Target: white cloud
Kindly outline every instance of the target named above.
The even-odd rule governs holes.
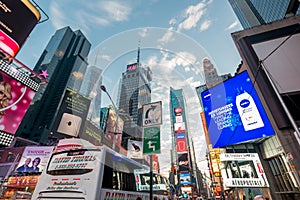
[[[212,22],[213,21],[207,19],[205,20],[204,21],[201,25],[200,27],[200,31],[204,31],[208,29],[210,26]]]
[[[53,26],[57,29],[61,28],[61,27],[65,26],[65,22],[67,19],[67,17],[63,14],[62,10],[57,2],[54,1],[50,6],[50,12],[52,16],[55,16],[51,18],[52,20]]]
[[[107,61],[111,61],[111,57],[108,55],[100,55],[100,58]]]
[[[236,27],[239,23],[238,21],[234,21],[234,22],[224,29],[227,30],[231,30]]]
[[[173,19],[169,20],[169,25],[173,26],[174,25],[178,22],[177,21],[175,18],[171,18]]]
[[[205,13],[206,12],[205,5],[203,2],[200,2],[200,3],[194,6],[194,5],[188,7],[185,11],[185,18],[178,26],[178,31],[181,31],[182,29],[189,30],[197,26],[197,24],[201,18]]]
[[[128,20],[132,10],[132,8],[122,2],[114,1],[83,2],[78,0],[67,0],[58,3],[55,1],[51,1],[50,8],[50,19],[54,27],[57,29],[67,26],[69,26],[74,29],[79,29],[83,32],[86,33],[90,32],[91,27],[107,26],[114,22],[120,22]],[[69,15],[65,10],[65,8],[71,7],[78,8],[72,10],[72,15]]]
[[[142,29],[142,30],[138,32],[138,35],[143,38],[147,36],[149,30],[146,28]]]
[[[173,34],[174,36],[174,31],[173,33],[172,29],[168,29],[170,30],[166,31],[164,35],[160,38],[158,40],[159,43],[164,43],[162,44],[168,43],[172,41],[174,41]]]
[[[101,8],[105,11],[106,11],[108,15],[111,20],[120,22],[121,21],[127,21],[131,12],[132,8],[126,5],[121,3],[122,2],[112,1],[106,1],[99,4],[101,4]]]

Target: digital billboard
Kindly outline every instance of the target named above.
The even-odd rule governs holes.
[[[179,123],[174,123],[174,129],[175,133],[185,132],[186,128],[185,127],[185,123],[183,122]]]
[[[177,133],[176,136],[176,148],[177,152],[188,152],[187,143],[186,136],[185,138],[185,133]]]
[[[16,70],[6,68],[1,70],[6,70],[6,73],[0,71],[0,144],[7,146],[10,144],[13,139],[14,135],[18,128],[35,94],[34,90],[17,80],[16,81],[17,77],[13,78],[14,77],[7,75],[13,73],[16,77],[21,74]],[[23,81],[29,79],[25,77]]]
[[[191,184],[191,175],[188,173],[182,173],[184,174],[179,174],[180,184]]]
[[[213,148],[222,147],[247,141],[257,139],[274,135],[274,131],[261,103],[259,98],[249,76],[247,71],[245,71],[212,88],[201,93],[202,102],[211,142]]]
[[[105,137],[112,142],[113,142],[115,136],[116,138],[116,146],[121,146],[122,138],[122,134],[123,130],[124,122],[120,116],[118,116],[115,110],[111,108],[109,108],[108,115],[106,123],[105,133]]]
[[[74,137],[78,137],[79,133],[83,131],[84,126],[84,122],[86,119],[91,100],[68,88],[67,88],[58,112],[57,115],[56,120],[53,126],[53,130],[56,130],[56,136],[63,138],[66,134],[67,135]]]
[[[87,120],[85,120],[85,124],[82,132],[79,133],[79,138],[83,139],[88,141],[94,145],[99,146],[104,144],[105,145],[111,148],[112,146],[111,142],[107,140],[104,136],[104,134],[102,130],[94,124]]]
[[[131,64],[127,65],[127,71],[137,70],[135,69],[137,69],[137,65],[139,64],[136,63]]]
[[[42,171],[46,166],[48,160],[54,148],[54,146],[29,146],[31,147],[26,147],[24,151],[17,167],[15,171],[24,173],[25,172],[42,172]]]
[[[128,142],[127,149],[128,149],[127,153],[127,157],[129,158],[138,159],[142,159],[144,158],[143,153],[143,146],[142,141],[130,140],[128,140]]]
[[[179,165],[178,171],[180,172],[184,171],[188,171],[190,170],[189,165],[188,153],[179,153],[177,154],[178,156],[178,167]]]
[[[32,30],[40,19],[40,14],[38,10],[31,4],[29,0],[13,0],[15,1],[7,0],[1,0],[0,3],[0,48],[12,56],[15,56],[25,41]]]
[[[221,165],[222,171],[221,169],[222,174],[223,182],[226,187],[269,187],[269,185],[261,163],[259,157],[257,153],[221,153],[220,156]]]

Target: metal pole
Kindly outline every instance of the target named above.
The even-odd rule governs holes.
[[[300,133],[298,128],[293,118],[284,102],[276,86],[273,82],[273,81],[269,75],[268,71],[267,71],[265,66],[263,62],[259,63],[261,64],[262,68],[264,71],[273,89],[281,104],[289,119],[291,124],[292,124],[292,126],[297,134],[298,139],[300,137]]]
[[[119,115],[117,110],[115,109],[117,108],[113,108],[116,110],[116,121],[115,125],[116,127],[114,131],[113,144],[113,148],[112,146],[113,150],[115,150],[116,142],[116,137],[118,133],[118,121]]]
[[[151,154],[150,156],[150,200],[153,200],[153,168],[152,170],[153,166],[152,168],[153,164],[153,158]]]

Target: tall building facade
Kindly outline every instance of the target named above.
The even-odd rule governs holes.
[[[99,126],[100,124],[100,120],[101,100],[101,90],[100,86],[102,85],[102,70],[95,66],[89,66],[84,76],[84,78],[80,91],[81,94],[92,99],[88,114],[87,119],[93,123]]]
[[[217,70],[208,58],[204,58],[203,60],[203,64],[205,79],[205,84],[207,88],[210,88],[218,84],[224,82],[222,81],[226,80],[231,77],[231,73],[219,76],[217,72]]]
[[[279,20],[283,19],[288,16],[296,14],[296,15],[300,15],[299,1],[295,0],[274,0],[270,1],[252,0],[228,0],[233,9],[241,24],[244,29],[247,29],[256,26],[273,22]]]
[[[29,139],[36,142],[43,144],[51,145],[52,141],[50,136],[53,134],[52,128],[57,112],[67,88],[71,89],[76,92],[79,92],[88,63],[87,62],[87,57],[91,47],[90,43],[80,30],[72,31],[70,27],[67,27],[57,30],[50,40],[33,70],[38,73],[43,73],[48,81],[48,83],[40,87],[33,100],[32,104],[29,108],[16,134],[17,136]]]
[[[136,63],[131,64],[127,65],[126,71],[122,73],[120,84],[120,88],[118,97],[119,115],[123,119],[124,123],[122,139],[122,146],[127,149],[127,143],[128,139],[133,138],[140,140],[142,139],[142,132],[141,121],[142,107],[144,104],[151,103],[151,86],[150,82],[152,81],[152,70],[148,67],[146,68],[142,67],[139,61],[139,49],[138,52],[138,58]]]
[[[250,30],[243,30],[238,32],[232,33],[232,37],[245,65],[245,68],[251,76],[252,83],[254,82],[262,103],[275,132],[274,136],[264,139],[252,144],[260,155],[260,158],[270,185],[270,195],[272,199],[299,199],[300,177],[300,157],[299,153],[300,149],[299,137],[300,117],[299,113],[300,85],[297,72],[299,60],[299,55],[292,52],[299,52],[300,30],[300,15],[291,17],[265,25],[254,27]],[[282,64],[286,67],[280,71],[276,70],[281,68]]]
[[[188,123],[185,97],[182,89],[175,89],[170,86],[170,118],[171,122],[172,142],[172,150],[171,155],[176,157],[171,159],[173,161],[172,166],[176,169],[173,173],[178,177],[176,183],[176,177],[173,184],[182,186],[177,188],[177,190],[180,194],[186,193],[191,194],[197,191],[196,187],[193,187],[193,179],[194,181],[196,176],[195,169],[196,165],[195,164],[195,159],[193,146],[190,145],[190,141]]]
[[[208,150],[207,154],[208,164],[210,171],[210,175],[211,179],[214,183],[214,187],[212,189],[211,187],[212,192],[207,194],[207,192],[206,188],[200,188],[200,191],[205,194],[213,196],[213,195],[221,197],[224,193],[223,186],[223,184],[220,177],[220,168],[218,163],[219,156],[222,149],[218,148],[213,149],[211,146],[211,143],[208,131],[207,130],[207,126],[203,110],[200,114],[201,117],[204,130],[205,138],[206,142],[208,146]],[[231,78],[232,76],[230,73],[222,75],[217,74],[217,70],[208,58],[204,58],[203,61],[203,65],[205,80],[205,84],[199,86],[195,88],[201,105],[203,107],[202,103],[201,94],[204,91],[224,82],[226,80]],[[201,185],[206,185],[207,183],[203,181]]]

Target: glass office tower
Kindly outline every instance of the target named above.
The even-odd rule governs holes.
[[[292,0],[274,0],[270,1],[254,0],[228,0],[233,9],[241,24],[244,29],[247,29],[256,26],[269,23],[283,19],[287,16],[294,12],[294,14],[299,15],[300,13],[299,2]]]
[[[144,104],[151,103],[151,86],[150,82],[152,81],[152,70],[148,67],[146,68],[142,67],[139,61],[139,50],[138,53],[138,58],[136,63],[131,64],[127,65],[126,71],[122,73],[120,84],[119,96],[118,100],[119,112],[120,117],[124,120],[124,126],[122,140],[122,146],[127,149],[127,143],[128,139],[134,138],[138,140],[142,139],[141,117],[142,111],[142,107]]]
[[[79,92],[88,63],[87,62],[87,57],[91,47],[90,43],[80,30],[72,31],[70,27],[67,27],[57,30],[50,40],[33,70],[38,73],[46,72],[48,83],[41,86],[39,90],[36,94],[31,105],[28,110],[16,134],[16,136],[22,137],[42,144],[51,145],[56,141],[48,137],[53,133],[52,127],[57,113],[66,89],[69,88],[74,91]]]

